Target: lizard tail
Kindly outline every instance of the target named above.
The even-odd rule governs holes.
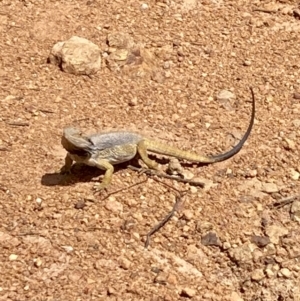
[[[154,141],[146,139],[145,143],[148,150],[160,154],[170,156],[189,161],[199,163],[211,163],[223,161],[228,159],[238,153],[241,149],[248,138],[251,132],[254,123],[255,113],[255,98],[254,93],[252,87],[250,87],[252,98],[252,111],[249,125],[246,132],[243,137],[237,145],[230,150],[224,153],[216,155],[210,156],[203,156],[192,152],[181,150],[177,148],[167,145]]]

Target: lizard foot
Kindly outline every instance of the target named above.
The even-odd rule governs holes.
[[[70,175],[72,173],[71,170],[72,169],[67,168],[64,166],[57,172],[63,175]]]
[[[145,167],[140,167],[138,171],[139,176],[140,175],[146,173],[150,171],[150,169]]]
[[[104,183],[102,183],[98,184],[100,183],[96,184],[93,186],[93,190],[96,192],[101,192],[99,191],[107,190],[107,188],[108,184]]]

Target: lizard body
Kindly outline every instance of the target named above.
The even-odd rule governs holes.
[[[61,142],[63,146],[68,152],[65,159],[65,164],[61,169],[61,173],[70,172],[73,161],[97,167],[106,171],[102,183],[98,186],[98,190],[106,187],[110,184],[114,170],[113,165],[129,161],[139,154],[144,163],[151,169],[158,169],[158,163],[148,158],[147,151],[178,158],[197,163],[213,163],[226,160],[239,152],[249,136],[253,126],[255,114],[255,100],[252,88],[250,88],[252,96],[252,110],[250,122],[246,132],[238,144],[230,150],[224,153],[212,156],[200,155],[196,153],[182,150],[178,148],[150,139],[144,137],[140,134],[134,132],[124,131],[114,131],[106,133],[98,133],[90,135],[82,135],[81,131],[73,127],[68,127],[64,128]]]

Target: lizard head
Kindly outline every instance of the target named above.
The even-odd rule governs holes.
[[[69,127],[65,127],[63,130],[63,136],[67,138],[67,137],[74,136],[80,136],[82,133],[79,129],[71,126],[67,126]]]
[[[87,138],[83,136],[81,131],[79,129],[69,126],[70,127],[65,127],[63,130],[63,134],[61,139],[61,143],[64,148],[69,152],[71,153],[80,152],[86,153],[87,149],[89,149],[91,142]]]

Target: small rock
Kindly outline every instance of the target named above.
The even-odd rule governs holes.
[[[288,173],[289,171],[290,178],[293,180],[299,180],[300,176],[300,173],[298,172],[293,168],[289,168]]]
[[[283,268],[279,271],[279,275],[280,275],[286,278],[290,278],[292,276],[292,272],[287,268]]]
[[[198,190],[196,186],[190,186],[190,191],[193,195],[194,194],[198,192]]]
[[[249,60],[245,60],[244,62],[244,66],[249,66],[253,63]]]
[[[189,298],[193,298],[196,294],[196,290],[195,290],[191,288],[185,287],[187,288],[182,288],[182,290],[180,294],[180,296]]]
[[[230,242],[224,242],[222,247],[223,247],[224,250],[227,250],[231,248],[231,246]]]
[[[274,183],[267,183],[263,182],[262,184],[261,191],[268,193],[274,193],[279,191],[278,186]]]
[[[112,295],[118,295],[118,291],[114,288],[111,286],[110,285],[107,289],[107,293],[111,296]]]
[[[10,262],[11,261],[13,261],[17,260],[18,256],[19,255],[13,254],[12,253],[9,257]]]
[[[179,119],[181,117],[177,114],[173,114],[172,116],[172,120],[175,121]]]
[[[38,197],[37,199],[36,197],[36,202],[39,206],[42,202],[42,199]]]
[[[246,243],[236,248],[233,248],[229,250],[229,255],[231,259],[235,262],[240,263],[247,262],[251,260],[252,260],[253,256],[253,254],[252,254],[255,248],[257,248],[256,245],[250,243]]]
[[[280,240],[280,237],[284,236],[288,234],[288,229],[285,228],[285,227],[278,225],[269,225],[271,226],[267,226],[265,230],[266,235],[270,238],[271,243],[275,244],[279,244]]]
[[[36,267],[40,267],[42,265],[42,261],[41,258],[37,258],[33,260],[34,264]]]
[[[60,246],[68,253],[69,253],[73,252],[74,248],[71,246]]]
[[[189,129],[191,129],[195,128],[195,123],[190,123],[185,126]]]
[[[252,178],[256,177],[258,172],[256,171],[258,170],[248,169],[245,171],[245,177]]]
[[[210,232],[208,233],[202,237],[201,242],[203,245],[208,246],[221,246],[221,243],[216,233],[214,232]]]
[[[105,208],[110,211],[116,213],[122,212],[123,210],[123,204],[115,200],[115,197],[110,196],[108,200],[105,205]]]
[[[140,7],[141,10],[147,10],[149,8],[148,4],[144,3],[142,3]]]
[[[265,279],[265,275],[263,270],[261,269],[256,269],[252,272],[251,277],[251,279],[255,281],[259,281],[263,279],[264,277]]]
[[[230,91],[226,90],[221,90],[217,95],[216,97],[218,101],[230,101],[232,99],[236,99],[236,98],[235,94]]]
[[[85,201],[84,200],[80,200],[75,204],[74,208],[75,206],[75,209],[83,209],[86,205]]]
[[[180,174],[182,175],[184,179],[191,180],[193,177],[194,179],[194,174],[190,171],[186,169],[185,170],[184,168]]]
[[[119,261],[119,263],[120,267],[124,269],[124,270],[128,270],[130,268],[131,264],[131,263],[127,258],[123,257],[121,257]]]
[[[129,54],[129,50],[125,49],[110,49],[111,54],[110,54],[109,58],[112,60],[119,61],[125,61],[127,58]]]
[[[109,46],[110,47],[118,49],[128,49],[133,47],[135,43],[134,42],[133,38],[127,33],[119,32],[111,32],[113,33],[109,33],[107,37],[107,42]]]
[[[193,212],[191,210],[187,209],[186,208],[183,212],[183,218],[188,221],[192,219],[193,217]]]
[[[292,219],[298,222],[300,222],[300,201],[297,201],[297,200],[292,203],[290,211],[292,215]]]
[[[240,296],[237,292],[232,292],[229,298],[230,301],[243,301],[245,300],[241,297]]]
[[[295,92],[293,96],[295,100],[296,99],[300,99],[300,92]]]
[[[294,9],[293,10],[293,14],[295,18],[300,19],[300,9],[296,8]]]
[[[172,285],[177,285],[178,281],[177,278],[175,274],[169,273],[171,274],[168,274],[167,278],[167,282]]]
[[[258,247],[264,247],[270,243],[270,238],[266,236],[252,236],[251,241],[251,242],[255,243]]]
[[[137,97],[133,97],[133,98],[129,100],[128,104],[131,106],[136,106],[138,103]]]
[[[101,64],[101,58],[100,51],[99,47],[90,41],[81,37],[73,36],[69,40],[56,43],[53,47],[47,61],[51,62],[50,63],[58,66],[65,72],[77,75],[91,75],[95,73],[100,70]]]
[[[275,275],[274,271],[270,268],[266,268],[265,270],[265,274],[266,274],[268,278],[273,278]]]
[[[296,127],[300,127],[300,119],[294,119],[292,122],[293,126]]]
[[[159,273],[159,274],[155,276],[154,281],[154,283],[157,283],[162,285],[166,285],[167,283],[167,279],[168,275],[164,272],[163,272]]]
[[[194,178],[194,182],[195,181],[199,182],[204,183],[203,191],[208,191],[212,188],[217,186],[219,184],[212,182],[214,181],[204,178],[196,177],[198,178]]]
[[[151,272],[155,273],[156,274],[157,274],[163,271],[162,269],[156,266],[155,266],[151,268]]]
[[[290,150],[295,150],[296,148],[296,143],[292,140],[288,138],[285,137],[284,140],[283,145],[285,149]]]

